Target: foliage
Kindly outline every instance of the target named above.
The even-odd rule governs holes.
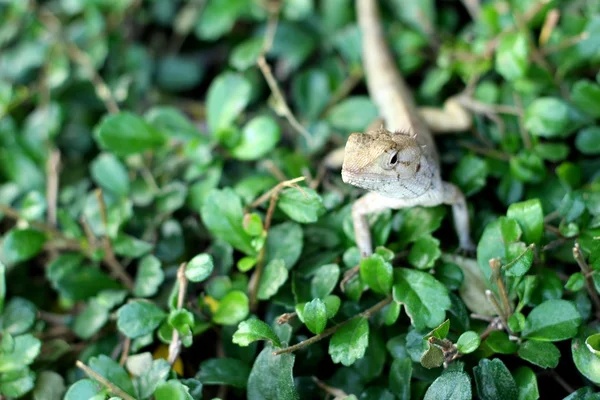
[[[444,179],[459,186],[467,197],[476,255],[457,256],[452,214],[447,206],[386,211],[368,218],[377,251],[362,259],[355,244],[351,204],[363,192],[342,182],[339,170],[326,169],[322,161],[354,131],[363,131],[379,114],[366,91],[359,29],[352,0],[305,0],[113,1],[53,0],[44,2],[0,1],[0,399],[188,399],[237,398],[262,399],[472,399],[596,398],[600,389],[600,88],[600,1],[453,1],[381,0],[384,31],[395,59],[420,105],[439,106],[459,92],[474,121],[472,131],[436,138]]]

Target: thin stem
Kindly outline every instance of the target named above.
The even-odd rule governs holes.
[[[585,277],[586,288],[595,307],[596,311],[596,318],[600,319],[600,298],[595,288],[592,275],[590,272],[591,270],[589,266],[585,260],[578,242],[575,242],[573,249],[573,256],[575,259]]]
[[[512,314],[512,308],[509,299],[507,290],[500,270],[501,266],[501,261],[497,258],[489,260],[489,264],[492,271],[492,276],[495,277],[496,283],[501,299],[505,317],[507,320]]]
[[[61,156],[59,151],[55,149],[51,153],[46,164],[47,183],[46,187],[47,207],[47,221],[49,225],[56,226],[57,218],[57,204],[59,181],[59,174],[60,160]]]
[[[474,152],[493,158],[503,161],[510,161],[510,156],[494,149],[483,148],[473,144],[463,141],[459,141],[458,144],[463,147],[468,149]]]
[[[178,292],[177,309],[179,310],[183,308],[184,303],[187,290],[188,282],[185,272],[186,267],[188,263],[182,263],[179,268],[177,272],[177,280],[179,284]],[[178,329],[173,329],[172,338],[169,348],[168,360],[169,364],[173,365],[180,353],[182,344],[179,334]]]
[[[295,345],[277,351],[272,354],[279,355],[289,353],[296,351],[332,335],[344,326],[358,318],[369,318],[378,311],[393,301],[392,297],[390,296],[371,307],[363,312],[356,315],[343,322],[328,329],[317,335],[311,337]]]
[[[492,307],[496,313],[501,319],[504,326],[508,328],[507,319],[495,296],[491,290],[487,290],[486,289],[485,294]]]
[[[130,348],[131,344],[131,340],[129,337],[125,337],[123,344],[123,347],[120,358],[119,363],[122,366],[124,366],[126,362],[129,355]]]
[[[124,391],[101,375],[96,372],[79,360],[76,361],[76,366],[82,370],[90,377],[97,381],[107,388],[113,394],[120,397],[125,400],[135,400],[135,398]]]

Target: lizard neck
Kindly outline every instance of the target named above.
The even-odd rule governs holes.
[[[434,163],[439,162],[432,135],[423,121],[415,104],[410,91],[398,70],[395,62],[385,40],[385,35],[380,20],[378,5],[378,0],[356,0],[357,16],[362,36],[362,58],[365,71],[367,86],[370,97],[375,103],[389,131],[401,130],[417,133],[417,142],[425,147],[428,157]]]

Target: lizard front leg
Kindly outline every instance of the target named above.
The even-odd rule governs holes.
[[[464,194],[454,185],[450,183],[444,182],[442,183],[443,197],[443,203],[451,205],[453,214],[455,230],[456,230],[459,240],[459,244],[460,250],[467,252],[473,252],[476,248],[471,239],[470,232],[470,228],[468,211]]]

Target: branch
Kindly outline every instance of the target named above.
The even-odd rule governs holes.
[[[177,305],[178,310],[183,308],[185,297],[187,291],[188,281],[185,272],[186,267],[188,263],[182,263],[179,268],[177,272],[177,279],[179,286]],[[182,344],[179,334],[178,329],[173,329],[172,339],[169,347],[168,360],[169,364],[173,365],[180,353]]]
[[[120,397],[125,400],[136,400],[135,398],[124,391],[109,381],[104,377],[93,370],[79,360],[76,361],[76,366],[82,370],[90,377],[97,381],[106,387],[113,394]]]
[[[345,321],[326,330],[321,333],[292,346],[274,352],[273,355],[279,355],[293,352],[323,339],[333,334],[341,328],[357,318],[369,318],[378,311],[393,301],[392,297],[390,296],[363,312],[356,315]]]
[[[596,290],[594,285],[590,267],[585,260],[578,242],[575,242],[573,249],[573,256],[580,268],[585,278],[586,288],[594,305],[596,309],[596,318],[600,319],[600,298]]]

